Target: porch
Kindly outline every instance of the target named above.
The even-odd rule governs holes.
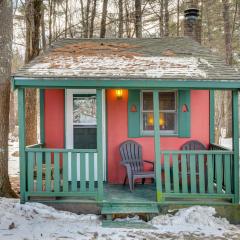
[[[98,167],[97,175],[94,173],[95,165],[100,163],[96,158],[97,150],[63,149],[50,149],[46,148],[41,144],[30,146],[25,148],[26,164],[26,187],[24,195],[26,201],[37,199],[51,198],[51,201],[56,201],[66,199],[93,201],[100,203],[157,203],[161,204],[168,203],[209,204],[225,204],[234,203],[236,199],[235,185],[238,180],[234,173],[235,164],[233,151],[211,144],[209,150],[203,151],[160,151],[160,155],[159,164],[155,164],[156,180],[154,184],[137,185],[134,191],[130,192],[128,185],[111,185],[100,180],[102,175],[101,168]]]

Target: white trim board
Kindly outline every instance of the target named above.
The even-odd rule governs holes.
[[[73,103],[73,94],[96,94],[96,89],[66,89],[65,92],[65,138],[66,148],[69,149],[73,149]],[[105,90],[102,90],[102,98],[103,96],[102,103],[103,101],[102,108],[102,140],[103,150],[102,148],[103,156],[103,180],[106,181],[106,109],[105,104],[106,106],[105,97]],[[80,157],[78,153],[77,155],[77,167],[78,169],[77,176],[78,182],[80,179]],[[95,165],[94,173],[94,177],[97,182],[97,154],[95,154],[94,159],[94,167]],[[71,154],[69,154],[69,180],[71,180]],[[88,175],[88,160],[87,158],[86,171],[86,179],[88,180],[89,176]]]

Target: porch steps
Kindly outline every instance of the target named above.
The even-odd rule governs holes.
[[[102,223],[102,227],[107,228],[119,228],[136,229],[149,229],[156,230],[157,228],[151,225],[146,222],[143,221],[141,222],[122,221],[117,221],[107,220],[103,220]]]
[[[138,203],[130,202],[128,203],[103,203],[102,209],[101,210],[101,214],[103,215],[122,214],[158,214],[159,212],[157,205],[158,204],[152,203]]]

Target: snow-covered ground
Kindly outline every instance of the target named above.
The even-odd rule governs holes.
[[[180,210],[174,215],[168,214],[155,217],[149,224],[157,228],[156,230],[123,229],[105,228],[101,226],[101,220],[99,216],[95,215],[79,215],[68,212],[58,211],[52,208],[39,203],[28,203],[21,205],[17,199],[12,199],[0,198],[0,240],[37,240],[42,239],[46,240],[51,239],[57,240],[70,239],[110,239],[108,240],[123,239],[181,239],[240,239],[240,229],[228,223],[227,219],[218,218],[214,217],[215,209],[210,207],[204,207],[196,206]],[[131,221],[139,221],[136,217]]]

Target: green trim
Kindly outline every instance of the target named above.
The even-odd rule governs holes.
[[[12,82],[13,90],[19,87],[32,88],[30,87],[37,88],[99,88],[97,87],[106,88],[135,88],[143,89],[162,88],[166,88],[199,89],[240,89],[240,81],[236,80],[188,80],[166,79],[146,79],[148,78],[140,79],[132,79],[106,78],[99,78],[97,79],[89,78],[37,78],[17,77],[13,77]]]
[[[194,198],[199,199],[203,198],[204,199],[208,198],[225,199],[232,199],[234,198],[234,194],[223,194],[219,193],[213,194],[203,193],[205,194],[197,193],[164,193],[164,197],[167,198],[173,197],[174,198],[190,198],[190,199]]]
[[[102,139],[102,89],[97,89],[96,92],[97,98],[96,96],[97,102],[97,140],[98,162],[98,167],[97,165],[98,173],[98,201],[101,201],[103,198],[103,159],[103,151],[102,146],[103,148]]]
[[[157,202],[163,201],[162,200],[162,192],[161,173],[161,167],[160,160],[161,162],[160,147],[160,138],[159,119],[159,95],[158,90],[154,90],[153,93],[153,99],[154,117],[154,141],[155,159],[155,165],[156,183],[156,189],[157,193],[156,194]]]
[[[26,174],[26,167],[27,169],[26,162],[25,143],[26,143],[25,130],[25,90],[21,88],[19,88],[18,91],[18,114],[19,134],[19,141],[20,169],[20,201],[21,203],[25,203],[26,199],[26,194],[25,196],[26,190],[26,183],[27,185],[26,179],[27,181]]]
[[[128,93],[128,136],[129,138],[133,138],[140,137],[140,91],[138,90],[129,90]],[[132,112],[131,109],[133,104],[134,105],[136,106],[136,112]]]
[[[62,148],[64,149],[47,148],[36,148],[26,147],[25,150],[27,152],[55,152],[62,153],[66,152],[69,153],[67,152],[80,153],[95,153],[99,152],[95,149],[66,149]]]
[[[238,110],[239,112],[238,105],[238,91],[236,90],[234,91],[232,91],[232,124],[233,140],[232,144],[234,153],[234,190],[235,196],[234,203],[239,203],[239,117]]]
[[[44,117],[44,107],[45,101],[44,97],[45,95],[45,91],[44,89],[40,89],[39,94],[40,102],[39,100],[40,108],[40,142],[43,143],[45,142],[45,133],[44,120],[45,122]]]
[[[191,91],[189,90],[179,90],[178,93],[178,136],[182,138],[189,137],[191,137],[191,106],[190,102],[191,96]],[[187,106],[187,111],[185,112],[182,111],[183,104]]]
[[[215,101],[214,90],[210,90],[209,95],[209,113],[210,121],[209,125],[210,137],[210,143],[214,143],[215,141]]]

